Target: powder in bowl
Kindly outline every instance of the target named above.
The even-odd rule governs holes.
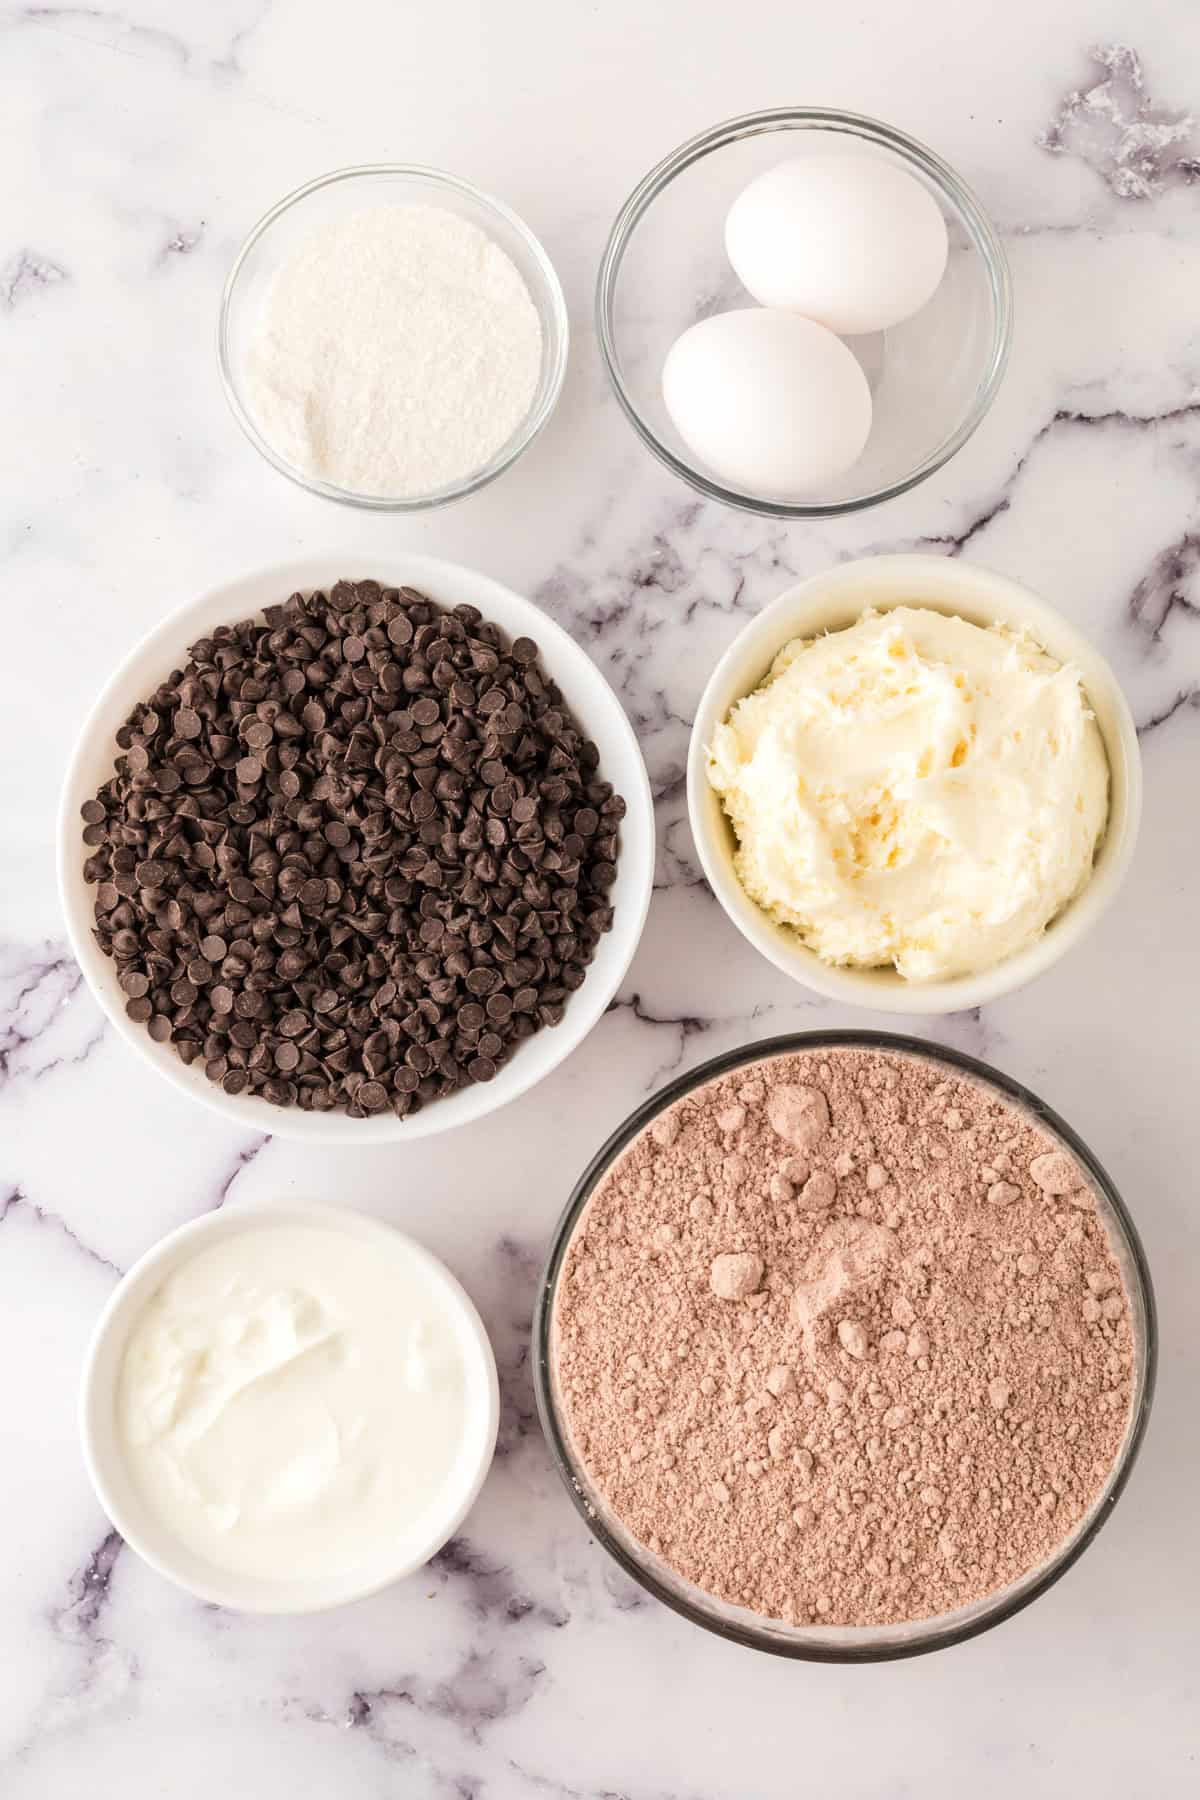
[[[678,1579],[723,1603],[796,1625],[889,1626],[939,1617],[989,1597],[1049,1562],[1089,1519],[1128,1438],[1135,1360],[1131,1305],[1088,1174],[1056,1137],[998,1088],[917,1054],[845,1046],[774,1055],[704,1083],[656,1115],[600,1177],[575,1226],[557,1279],[550,1330],[551,1377],[566,1441],[590,1502]]]
[[[368,207],[320,227],[275,271],[246,360],[246,404],[260,432],[285,461],[305,475],[364,497],[402,499],[434,494],[480,471],[519,429],[535,396],[541,368],[542,334],[538,314],[522,276],[504,250],[473,223],[444,208],[421,205]]]

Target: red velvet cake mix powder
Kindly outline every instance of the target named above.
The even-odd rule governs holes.
[[[598,1494],[631,1536],[684,1578],[721,1600],[797,1624],[880,1625],[932,1617],[977,1600],[1041,1564],[1076,1527],[1105,1483],[1127,1431],[1135,1374],[1130,1305],[1086,1171],[1030,1115],[992,1087],[916,1054],[846,1047],[813,1049],[747,1064],[676,1101],[639,1134],[601,1179],[574,1232],[557,1289],[551,1345],[568,1442]]]

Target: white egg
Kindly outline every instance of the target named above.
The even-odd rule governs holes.
[[[757,178],[739,195],[727,215],[725,237],[730,263],[746,288],[762,305],[793,308],[839,333],[860,334],[886,329],[914,313],[932,296],[944,273],[948,250],[946,224],[937,202],[917,180],[883,157],[829,152],[783,161]]]
[[[720,479],[755,496],[798,500],[827,488],[859,458],[871,427],[872,405],[868,382],[851,351],[826,328],[791,311],[750,307],[709,317],[685,331],[669,350],[662,372],[662,393],[668,413],[691,452]]]

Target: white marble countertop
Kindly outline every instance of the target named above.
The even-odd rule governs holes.
[[[0,4],[0,569],[4,579],[3,940],[0,1000],[0,1530],[7,1548],[0,1614],[0,1789],[7,1799],[300,1794],[440,1800],[748,1800],[753,1797],[1167,1800],[1196,1792],[1199,1563],[1196,1532],[1200,1115],[1195,1069],[1200,746],[1200,128],[1200,26],[1187,0],[866,3],[829,13],[779,0],[386,4],[384,0],[128,0],[127,7]],[[898,545],[968,553],[1038,587],[1092,634],[1116,665],[1142,728],[1148,807],[1135,872],[1094,937],[1034,987],[984,1011],[916,1027],[993,1060],[1043,1093],[1097,1149],[1134,1208],[1157,1280],[1164,1345],[1158,1403],[1139,1467],[1111,1523],[1075,1570],[1020,1618],[961,1648],[910,1664],[843,1669],[782,1663],[711,1640],[633,1590],[590,1541],[552,1473],[531,1408],[527,1330],[536,1265],[572,1181],[608,1129],[670,1072],[772,1030],[874,1020],[819,1003],[754,957],[698,880],[680,783],[689,720],[707,669],[744,619],[796,575],[860,551]],[[255,564],[400,545],[472,562],[534,597],[579,637],[618,686],[641,735],[659,801],[660,879],[642,949],[614,1007],[583,1047],[537,1092],[460,1135],[376,1153],[318,1153],[235,1131],[160,1084],[106,1029],[65,950],[52,872],[51,824],[63,762],[85,705],[133,638],[192,593]],[[506,1395],[500,1458],[460,1538],[426,1575],[343,1612],[295,1623],[228,1616],[171,1590],[110,1535],[80,1467],[73,1404],[84,1341],[119,1272],[170,1227],[214,1205],[303,1193],[364,1205],[408,1227],[448,1260],[480,1302],[495,1341]],[[1017,286],[1016,348],[1001,397],[973,443],[907,499],[847,522],[793,529],[701,504],[641,450],[606,390],[591,329],[591,280],[612,214],[642,171],[692,131],[742,110],[798,100],[838,104],[887,118],[929,142],[975,185],[1005,235]],[[379,158],[440,163],[498,192],[539,231],[563,275],[575,337],[568,383],[555,420],[520,468],[472,500],[421,521],[355,515],[291,489],[240,438],[219,391],[212,343],[220,285],[243,232],[283,192],[330,167]]]

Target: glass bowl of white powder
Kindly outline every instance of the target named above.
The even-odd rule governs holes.
[[[568,321],[561,285],[542,246],[515,213],[468,183],[439,170],[400,164],[349,168],[315,179],[276,204],[251,231],[230,272],[221,304],[218,350],[224,388],[236,420],[265,459],[289,479],[326,498],[375,510],[416,511],[447,503],[477,490],[513,465],[549,418],[561,389],[568,352]]]

